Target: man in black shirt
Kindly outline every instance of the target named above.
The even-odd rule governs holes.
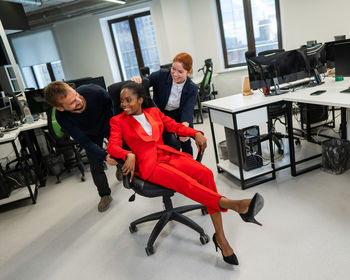
[[[111,99],[107,92],[101,87],[95,84],[83,85],[79,87],[75,90],[66,83],[60,81],[56,81],[50,83],[45,89],[45,98],[48,103],[56,108],[56,118],[61,127],[77,142],[85,149],[89,161],[91,173],[101,199],[98,205],[98,210],[102,212],[107,210],[112,199],[111,192],[106,175],[104,171],[104,160],[110,165],[118,164],[102,147],[104,138],[108,139],[110,131],[109,121],[113,114],[113,108]]]

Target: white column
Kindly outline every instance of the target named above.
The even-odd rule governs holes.
[[[11,65],[18,83],[19,85],[20,90],[23,94],[25,88],[21,73],[20,74],[19,68],[14,57],[12,50],[8,41],[7,36],[3,27],[1,20],[0,21],[0,36],[3,42],[7,55],[10,60]]]

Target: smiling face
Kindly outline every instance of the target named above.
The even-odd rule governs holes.
[[[184,70],[183,63],[175,61],[177,62],[173,62],[171,70],[171,74],[172,78],[175,83],[182,83],[186,80],[187,76],[191,73],[185,69]]]
[[[84,111],[86,107],[86,101],[84,97],[82,96],[72,88],[68,86],[67,85],[66,92],[66,96],[64,97],[59,98],[58,101],[61,105],[57,106],[57,110],[62,111],[66,111],[74,113],[80,113]]]
[[[142,114],[142,108],[143,98],[134,93],[134,90],[128,88],[124,88],[121,92],[120,97],[120,106],[124,111],[126,115],[138,115]]]

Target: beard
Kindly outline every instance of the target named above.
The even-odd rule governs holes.
[[[71,110],[72,113],[80,113],[84,111],[86,107],[86,99],[82,96],[81,95],[82,102],[80,106],[75,108],[76,109]]]

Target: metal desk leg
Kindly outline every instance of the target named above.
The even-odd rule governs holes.
[[[25,143],[29,150],[30,155],[32,159],[34,165],[34,169],[37,176],[39,180],[39,185],[40,187],[45,186],[45,179],[41,170],[39,162],[35,149],[34,145],[30,138],[30,134],[29,136],[30,131],[24,131],[22,132],[21,132],[24,138]]]
[[[287,125],[288,137],[290,153],[290,158],[291,172],[292,176],[296,176],[296,168],[295,153],[294,140],[293,129],[292,110],[292,102],[286,102],[287,104]]]

